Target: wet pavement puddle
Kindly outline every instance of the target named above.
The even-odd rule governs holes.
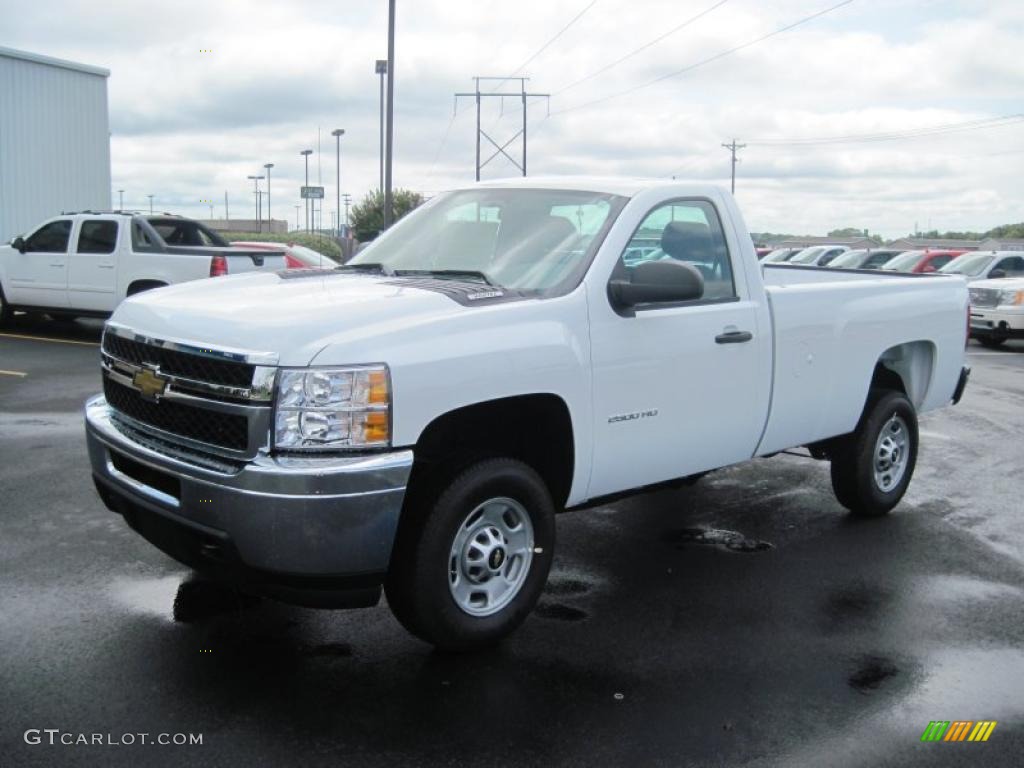
[[[686,528],[669,532],[666,536],[666,540],[675,545],[677,549],[681,549],[692,546],[703,546],[731,552],[751,553],[767,551],[775,548],[771,542],[749,538],[738,532],[721,529]]]

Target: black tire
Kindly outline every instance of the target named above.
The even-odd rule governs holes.
[[[385,587],[388,602],[395,616],[409,632],[443,650],[454,651],[472,650],[493,645],[516,629],[532,611],[543,589],[551,565],[555,540],[554,508],[548,489],[536,471],[521,461],[505,458],[493,458],[476,462],[457,474],[452,480],[425,492],[410,488],[410,500],[404,511]],[[532,558],[518,589],[506,604],[491,615],[475,616],[465,611],[456,601],[449,584],[452,548],[469,515],[483,502],[501,497],[512,499],[526,511],[533,531]]]
[[[842,440],[833,452],[831,462],[831,476],[834,493],[838,501],[856,516],[873,517],[884,515],[897,505],[907,489],[915,468],[918,448],[918,427],[916,413],[912,404],[903,393],[884,389],[871,390],[863,415],[854,432]],[[892,432],[894,417],[902,421],[906,444],[898,449],[905,458],[905,466],[897,482],[886,488],[876,478],[876,462],[882,430],[887,427],[892,435],[900,435],[900,431]],[[883,483],[887,475],[881,471]],[[878,467],[887,466],[883,461]]]
[[[7,303],[3,293],[2,288],[0,288],[0,326],[6,325],[10,321],[13,316],[13,311]]]
[[[1006,338],[1002,338],[987,336],[978,336],[977,339],[981,345],[987,348],[994,349],[1002,346],[1006,342]]]

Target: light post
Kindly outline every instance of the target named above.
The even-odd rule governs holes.
[[[296,225],[295,230],[297,231],[300,229],[299,214],[300,209],[302,205],[294,204],[296,219]]]
[[[340,201],[341,197],[340,188],[340,137],[345,134],[345,130],[340,128],[332,131],[332,135],[336,137],[336,191],[337,195],[336,200],[335,223],[334,231],[336,236],[338,235],[338,228],[337,224],[340,220]]]
[[[386,60],[376,60],[375,65],[375,72],[379,75],[380,83],[380,135],[379,158],[380,173],[379,174],[379,189],[383,192],[384,182],[384,125],[385,121],[384,116],[385,77],[388,69],[388,61]]]
[[[299,153],[305,158],[305,187],[309,187],[309,156],[314,151],[310,149],[306,149]],[[309,198],[305,197],[305,208],[306,230],[308,233],[310,230],[310,209]]]
[[[148,194],[150,213],[152,216],[153,212],[153,201],[154,195],[152,194]]]
[[[209,205],[210,211],[210,220],[212,221],[214,217],[214,206],[211,202]]]
[[[268,163],[263,166],[266,170],[267,188],[266,194],[267,202],[267,209],[268,231],[272,232],[271,198],[271,181],[270,172],[274,165],[273,163]]]
[[[386,107],[386,143],[384,177],[384,209],[383,213],[384,229],[388,228],[391,224],[393,219],[392,174],[393,145],[394,135],[393,112],[395,53],[395,28],[396,0],[389,0],[388,35],[388,59]]]
[[[254,194],[256,198],[257,216],[256,220],[257,224],[257,232],[261,231],[260,222],[260,211],[259,180],[263,179],[264,175],[249,175],[247,178],[254,181]]]
[[[119,188],[118,192],[119,196],[119,210],[124,210],[123,200],[123,196],[124,190]]]

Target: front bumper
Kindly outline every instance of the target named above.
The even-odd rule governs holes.
[[[970,311],[970,333],[972,337],[981,338],[1013,339],[1024,338],[1024,307],[1018,308],[1007,308],[985,309],[972,307]]]
[[[291,602],[310,605],[373,604],[379,597],[380,587],[387,569],[414,455],[408,450],[348,457],[295,458],[263,456],[227,471],[214,471],[129,437],[113,420],[113,412],[101,395],[87,401],[85,411],[88,449],[97,490],[110,508],[122,514],[133,528],[172,557],[200,571]]]

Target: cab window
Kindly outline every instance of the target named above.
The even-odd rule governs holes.
[[[77,242],[77,253],[109,254],[114,252],[117,240],[118,226],[117,221],[107,220],[87,220],[82,223]]]
[[[71,220],[58,220],[46,224],[30,236],[25,242],[25,252],[66,253],[72,225]]]
[[[705,282],[703,300],[719,300],[737,297],[728,249],[719,217],[710,202],[699,200],[678,200],[661,205],[649,213],[635,232],[621,255],[619,269],[630,270],[647,261],[674,259],[691,265],[701,272]]]

